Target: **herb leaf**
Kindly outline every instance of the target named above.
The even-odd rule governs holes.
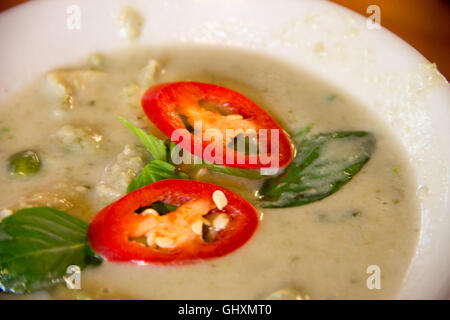
[[[324,198],[334,193],[353,178],[369,159],[375,148],[375,139],[373,135],[367,132],[360,131],[348,132],[337,132],[308,136],[311,127],[309,127],[293,136],[298,146],[297,155],[293,161],[280,176],[267,179],[259,191],[263,207],[288,207],[304,205]]]
[[[150,208],[156,210],[159,214],[160,215],[164,215],[174,211],[178,208],[178,206],[170,204],[165,203],[161,201],[155,201],[157,202],[153,202],[151,205],[142,207],[137,210],[134,211],[139,214],[146,210]]]
[[[184,178],[184,176],[179,174],[176,170],[175,166],[171,164],[164,161],[158,160],[153,160],[148,164],[144,167],[140,174],[138,175],[132,180],[127,189],[127,193],[134,191],[147,185],[160,180],[171,179],[177,179]]]
[[[35,207],[16,211],[13,215],[3,219],[0,225],[0,290],[13,293],[25,293],[49,287],[57,283],[62,282],[68,266],[76,265],[82,269],[89,265],[98,265],[102,260],[92,250],[89,246],[87,238],[88,224],[68,214],[49,207]]]
[[[206,168],[211,171],[229,175],[246,178],[251,179],[261,179],[266,177],[260,174],[260,172],[255,170],[241,169],[232,167],[228,167],[215,164],[208,164],[210,163],[206,164]]]
[[[180,171],[176,172],[176,169],[172,162],[174,152],[180,152],[176,148],[177,146],[174,142],[168,139],[164,141],[146,133],[141,129],[136,127],[122,117],[118,117],[120,121],[131,130],[152,155],[155,160],[154,160],[145,167],[138,176],[136,176],[128,186],[127,193],[131,192],[144,186],[157,181],[167,179],[189,179],[189,176],[185,173]],[[237,168],[227,167],[202,161],[202,163],[198,166],[205,167],[211,171],[234,176],[242,177],[250,179],[258,179],[265,178],[258,171],[252,170],[246,170]],[[195,156],[191,155],[191,159],[195,162]],[[157,160],[160,162],[153,162]]]
[[[135,126],[122,117],[118,117],[121,122],[134,134],[145,147],[149,152],[155,160],[159,160],[166,161],[167,159],[167,149],[163,141],[154,136],[147,133],[143,130]]]
[[[156,202],[154,202],[150,207],[155,210],[161,215],[164,215],[174,211],[178,208],[178,206],[164,203],[160,201]]]

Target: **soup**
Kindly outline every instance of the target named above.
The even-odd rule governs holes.
[[[245,245],[226,255],[198,262],[179,265],[139,264],[124,262],[103,261],[101,265],[88,267],[81,272],[81,290],[70,290],[63,284],[24,297],[118,299],[252,299],[275,298],[352,299],[393,298],[401,286],[414,253],[419,231],[419,209],[415,197],[412,175],[402,149],[380,120],[369,113],[348,95],[301,70],[261,55],[246,53],[236,50],[181,46],[164,48],[142,48],[110,54],[96,54],[77,65],[50,72],[33,84],[0,105],[0,160],[3,164],[0,183],[0,207],[5,216],[21,208],[47,206],[60,210],[89,223],[101,209],[126,195],[128,185],[152,158],[136,137],[118,120],[119,116],[161,139],[167,138],[146,116],[141,106],[141,97],[148,88],[160,83],[190,81],[219,85],[239,92],[266,110],[293,139],[295,133],[309,127],[311,135],[334,132],[369,131],[377,142],[368,160],[348,183],[332,194],[304,205],[275,208],[262,207],[258,193],[267,178],[251,179],[222,173],[203,167],[197,169],[187,166],[190,178],[219,185],[243,197],[255,207],[258,213],[259,225],[254,234]],[[23,177],[11,173],[21,166],[11,166],[12,155],[28,150],[36,152],[40,161],[32,175]],[[326,152],[330,157],[345,151],[346,145],[330,144]]]

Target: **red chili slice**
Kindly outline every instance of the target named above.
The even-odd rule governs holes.
[[[142,97],[142,106],[149,119],[166,135],[171,138],[175,130],[180,129],[190,130],[188,142],[184,145],[177,141],[173,141],[186,150],[188,145],[189,152],[209,162],[245,169],[280,168],[289,164],[293,157],[293,149],[287,135],[270,115],[251,100],[239,93],[230,89],[215,85],[196,82],[176,82],[157,85],[148,89]],[[261,153],[241,153],[230,147],[229,142],[226,138],[226,129],[257,131],[255,137],[259,143],[267,143],[267,151],[262,158]],[[223,148],[211,151],[212,147],[207,148],[211,143],[205,134],[195,136],[192,131],[195,121],[201,121],[204,133],[209,129],[219,130],[225,138],[220,141]],[[219,107],[212,110],[202,106],[206,104],[213,104]],[[270,152],[275,149],[279,148],[277,152]],[[267,134],[264,133],[261,129],[266,129]],[[202,146],[196,149],[195,144]],[[273,133],[274,144],[271,143]]]
[[[127,195],[100,211],[89,225],[88,236],[90,244],[94,251],[110,261],[127,261],[136,263],[181,264],[198,262],[204,259],[219,257],[228,254],[242,246],[251,238],[258,225],[258,215],[253,206],[240,196],[220,186],[197,181],[185,180],[161,180],[137,190]],[[192,225],[199,219],[205,219],[206,214],[210,215],[225,214],[221,216],[229,221],[224,228],[216,232],[214,238],[208,242],[192,230]],[[157,216],[149,214],[135,213],[140,208],[147,207],[155,202],[159,202],[179,206],[176,210],[165,215]],[[149,233],[154,237],[174,240],[173,245],[160,247],[157,244],[150,246],[135,240]],[[227,205],[221,210],[217,209],[212,199],[212,195],[217,190],[221,190],[227,199]]]

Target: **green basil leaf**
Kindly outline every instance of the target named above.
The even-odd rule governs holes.
[[[206,168],[211,171],[224,174],[251,179],[261,179],[267,177],[262,175],[259,171],[242,169],[224,166],[211,163],[201,160],[199,164],[194,165],[194,167],[199,168]],[[176,157],[171,155],[175,152],[180,152],[176,148],[176,144],[171,140],[166,141],[166,145],[169,151],[168,156],[169,161]],[[191,154],[191,158],[194,164],[198,161],[196,159],[197,157]],[[183,178],[187,179],[190,177],[186,174],[180,171],[180,175],[184,176]],[[188,154],[186,150],[184,152]]]
[[[298,131],[293,135],[293,139],[294,139],[297,145],[301,144],[305,138],[309,133],[314,125],[310,124],[303,129]]]
[[[154,202],[150,205],[142,207],[136,210],[135,211],[135,212],[140,214],[141,213],[147,209],[151,208],[152,209],[156,210],[159,214],[160,215],[164,215],[174,211],[179,208],[178,207],[178,206],[170,204],[165,203],[161,201],[157,201],[155,202]]]
[[[265,178],[259,171],[253,170],[249,170],[236,168],[223,166],[215,164],[206,164],[206,168],[211,171],[229,175],[246,178],[251,179],[260,179]]]
[[[0,225],[0,290],[5,292],[18,293],[25,293],[47,288],[55,284],[62,282],[68,266],[75,265],[82,269],[89,265],[98,265],[102,260],[93,252],[88,243],[87,234],[88,224],[68,214],[49,207],[35,207],[19,210],[10,216],[3,219]]]
[[[176,144],[172,141],[170,139],[166,139],[166,141],[164,142],[168,151],[167,156],[167,161],[173,164],[173,163],[172,159],[175,157],[172,157],[173,152],[175,152],[175,150]]]
[[[158,201],[151,204],[150,208],[151,208],[157,211],[160,215],[164,215],[174,211],[178,208],[178,206],[164,203],[160,201]]]
[[[159,160],[166,161],[167,159],[167,149],[163,141],[154,136],[147,133],[143,130],[133,125],[125,119],[121,117],[118,117],[121,122],[134,134],[145,147],[149,152],[155,160]]]
[[[175,166],[171,164],[164,161],[158,160],[153,160],[148,164],[144,167],[140,174],[138,175],[132,180],[127,189],[127,193],[134,191],[147,185],[160,180],[171,179],[176,179],[183,178],[176,170]]]
[[[281,175],[266,180],[259,192],[262,207],[288,207],[304,205],[324,198],[336,192],[356,175],[369,159],[375,148],[375,137],[370,133],[361,131],[349,132],[338,132],[316,135],[309,138],[308,133],[311,126],[293,136],[298,145],[296,157]]]

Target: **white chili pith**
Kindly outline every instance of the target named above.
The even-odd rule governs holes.
[[[224,193],[220,190],[217,190],[213,192],[212,198],[214,203],[219,210],[222,210],[228,203],[228,201]]]
[[[217,231],[224,229],[228,225],[230,218],[226,213],[220,213],[216,215],[211,219],[204,217],[211,210],[215,208],[221,210],[228,205],[228,201],[223,191],[219,190],[215,190],[212,195],[212,200],[195,200],[191,201],[181,206],[175,211],[170,213],[170,215],[177,215],[177,219],[168,220],[167,215],[161,216],[156,210],[149,208],[145,209],[141,214],[152,221],[145,233],[147,247],[152,247],[156,246],[162,248],[172,248],[190,239],[203,236],[203,226],[205,225],[212,228]],[[167,228],[167,224],[173,224],[173,228],[170,226],[171,232]],[[157,225],[161,225],[162,229],[158,229]]]

